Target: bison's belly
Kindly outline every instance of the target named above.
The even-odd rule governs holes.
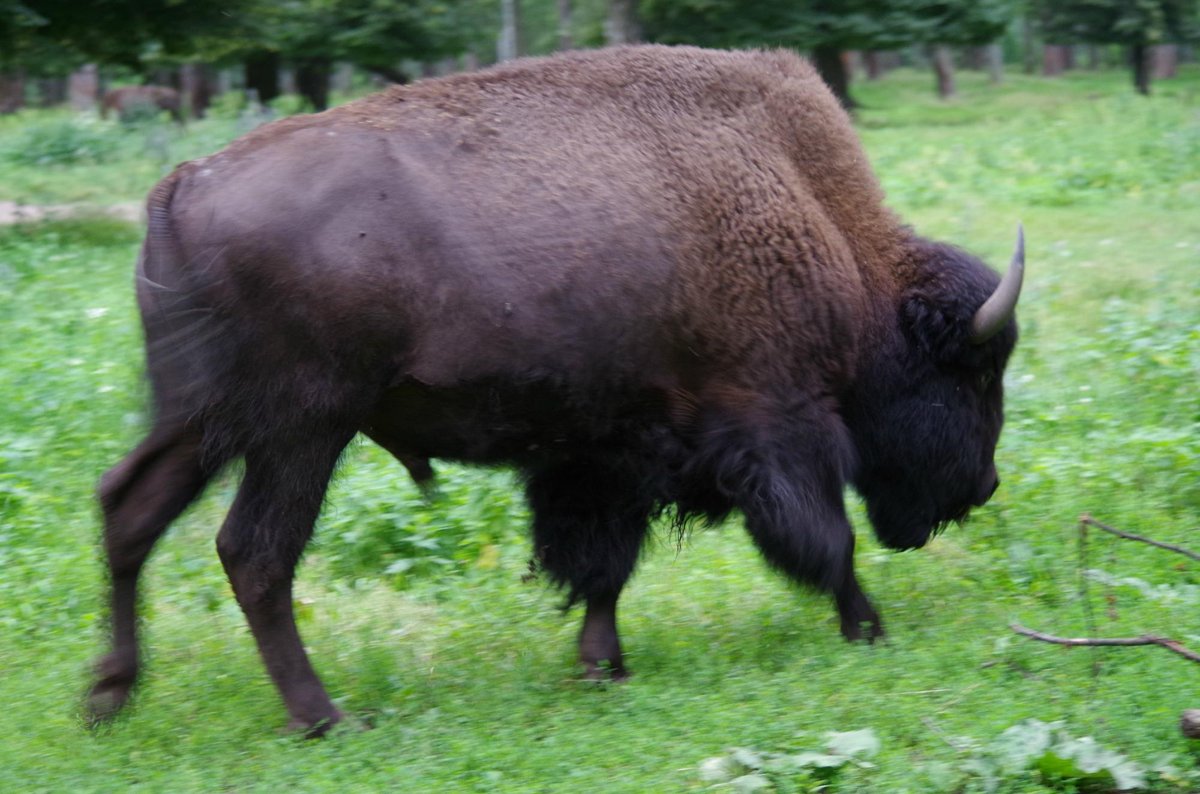
[[[652,435],[668,430],[664,400],[652,390],[574,390],[541,381],[514,383],[487,380],[450,387],[432,387],[411,381],[389,389],[361,429],[395,453],[476,463],[522,465],[566,455],[585,454],[591,450],[642,446]]]

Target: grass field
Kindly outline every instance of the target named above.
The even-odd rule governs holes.
[[[626,685],[597,687],[575,679],[576,614],[562,616],[557,593],[526,581],[525,508],[509,475],[443,466],[442,496],[426,505],[398,466],[366,442],[349,452],[300,575],[297,609],[314,662],[351,722],[316,743],[280,733],[285,719],[215,555],[212,540],[237,480],[231,473],[215,485],[159,546],[144,578],[146,674],[133,706],[114,724],[90,733],[79,718],[91,660],[104,647],[104,577],[92,485],[143,431],[145,396],[130,273],[141,230],[119,222],[90,219],[0,228],[0,701],[10,715],[0,746],[0,778],[6,791],[648,791],[731,790],[920,792],[1085,790],[1085,769],[1023,752],[1037,719],[1119,755],[1096,762],[1157,791],[1200,791],[1200,750],[1177,731],[1181,710],[1200,707],[1200,667],[1157,648],[1067,649],[1015,637],[1010,621],[1066,636],[1164,633],[1200,650],[1200,565],[1174,554],[1093,532],[1080,543],[1079,513],[1162,541],[1200,546],[1200,75],[1194,68],[1147,100],[1131,94],[1125,74],[1076,75],[1052,81],[1012,76],[1002,88],[963,74],[960,99],[939,104],[925,74],[900,73],[858,88],[861,132],[893,205],[923,233],[963,244],[1003,266],[1019,219],[1027,228],[1029,273],[1021,306],[1022,342],[1006,376],[1008,421],[997,458],[1003,485],[989,505],[918,552],[893,555],[877,546],[853,496],[860,576],[883,613],[890,639],[872,648],[844,644],[828,600],[790,588],[760,561],[738,523],[655,544],[623,598],[623,637],[635,677]],[[185,130],[81,123],[58,111],[0,119],[0,201],[109,203],[140,198],[168,163],[219,147],[247,124],[236,119],[196,122]],[[869,729],[879,744],[855,757],[796,755],[826,749],[827,733]]]

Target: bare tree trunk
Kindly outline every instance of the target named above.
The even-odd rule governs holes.
[[[187,108],[191,118],[196,119],[204,118],[212,96],[212,78],[211,69],[204,64],[194,63],[182,65],[180,77],[182,99],[181,108]]]
[[[327,58],[316,58],[298,63],[296,71],[296,83],[298,92],[309,102],[313,110],[319,112],[328,108],[330,76],[332,69],[332,64]]]
[[[608,0],[608,14],[605,24],[605,36],[606,44],[611,45],[628,44],[640,41],[642,37],[636,11],[636,0]]]
[[[1037,54],[1035,50],[1035,32],[1034,21],[1031,14],[1027,13],[1022,17],[1021,28],[1022,54],[1023,70],[1026,74],[1034,74],[1037,69]]]
[[[67,97],[67,77],[55,77],[53,78],[44,78],[37,80],[38,99],[40,107],[52,107],[63,104]]]
[[[1003,82],[1004,74],[1004,58],[1002,45],[998,42],[994,42],[984,47],[984,57],[991,84],[999,84]]]
[[[1178,56],[1178,47],[1174,44],[1161,44],[1152,47],[1152,74],[1154,79],[1170,79],[1177,76]]]
[[[68,80],[68,90],[70,107],[76,111],[88,111],[96,107],[99,99],[99,82],[98,67],[94,64],[87,64],[71,74]]]
[[[839,49],[835,47],[823,46],[813,49],[813,62],[820,75],[835,96],[846,110],[852,110],[858,105],[849,94],[849,80],[845,70],[845,65]]]
[[[25,79],[23,70],[18,69],[13,71],[0,73],[0,115],[14,113],[24,107],[24,99]]]
[[[863,60],[865,66],[866,76],[868,80],[877,80],[884,74],[884,67],[880,52],[873,50],[865,51]]]
[[[501,0],[501,29],[499,35],[497,47],[497,59],[501,62],[514,59],[520,56],[522,52],[521,29],[521,13],[520,0]]]
[[[1149,66],[1149,48],[1145,45],[1140,44],[1131,46],[1129,55],[1132,67],[1135,87],[1138,92],[1143,95],[1150,95],[1151,72]]]
[[[244,74],[246,90],[255,90],[259,102],[267,103],[279,96],[281,92],[280,75],[280,66],[278,54],[270,51],[262,51],[248,55],[244,61]]]
[[[332,90],[343,94],[350,92],[353,86],[354,72],[354,68],[352,64],[342,62],[337,64],[334,68],[331,78]]]
[[[1066,48],[1062,45],[1058,45],[1046,44],[1043,49],[1043,63],[1042,72],[1043,76],[1051,77],[1061,75],[1064,71],[1066,66],[1065,53]]]
[[[1063,62],[1064,70],[1070,71],[1076,68],[1076,48],[1072,45],[1063,46]]]
[[[563,51],[574,49],[575,45],[573,35],[573,15],[572,0],[557,0],[558,20],[558,50]]]
[[[956,91],[954,76],[953,56],[950,48],[944,45],[931,45],[930,52],[932,63],[936,77],[938,94],[940,98],[947,99],[955,95]]]

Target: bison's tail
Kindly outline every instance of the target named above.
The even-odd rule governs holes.
[[[208,464],[218,466],[244,451],[245,441],[235,427],[216,420],[216,416],[227,403],[232,363],[237,347],[228,324],[209,300],[186,253],[173,220],[172,201],[184,173],[179,168],[156,186],[147,199],[148,230],[137,262],[136,291],[144,329],[148,376],[152,390],[156,424],[172,425],[194,431],[203,438],[203,454]]]

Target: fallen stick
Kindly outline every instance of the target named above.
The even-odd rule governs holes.
[[[1090,514],[1085,513],[1080,518],[1080,523],[1085,525],[1092,526],[1123,538],[1145,543],[1157,547],[1185,555],[1196,561],[1200,561],[1200,553],[1188,549],[1181,546],[1163,542],[1142,536],[1126,532],[1104,524],[1092,518]]]
[[[1039,632],[1014,623],[1009,626],[1014,632],[1043,642],[1072,647],[1085,646],[1136,646],[1157,645],[1200,664],[1200,654],[1190,650],[1177,641],[1153,635],[1143,635],[1138,637],[1116,638],[1064,638]]]

